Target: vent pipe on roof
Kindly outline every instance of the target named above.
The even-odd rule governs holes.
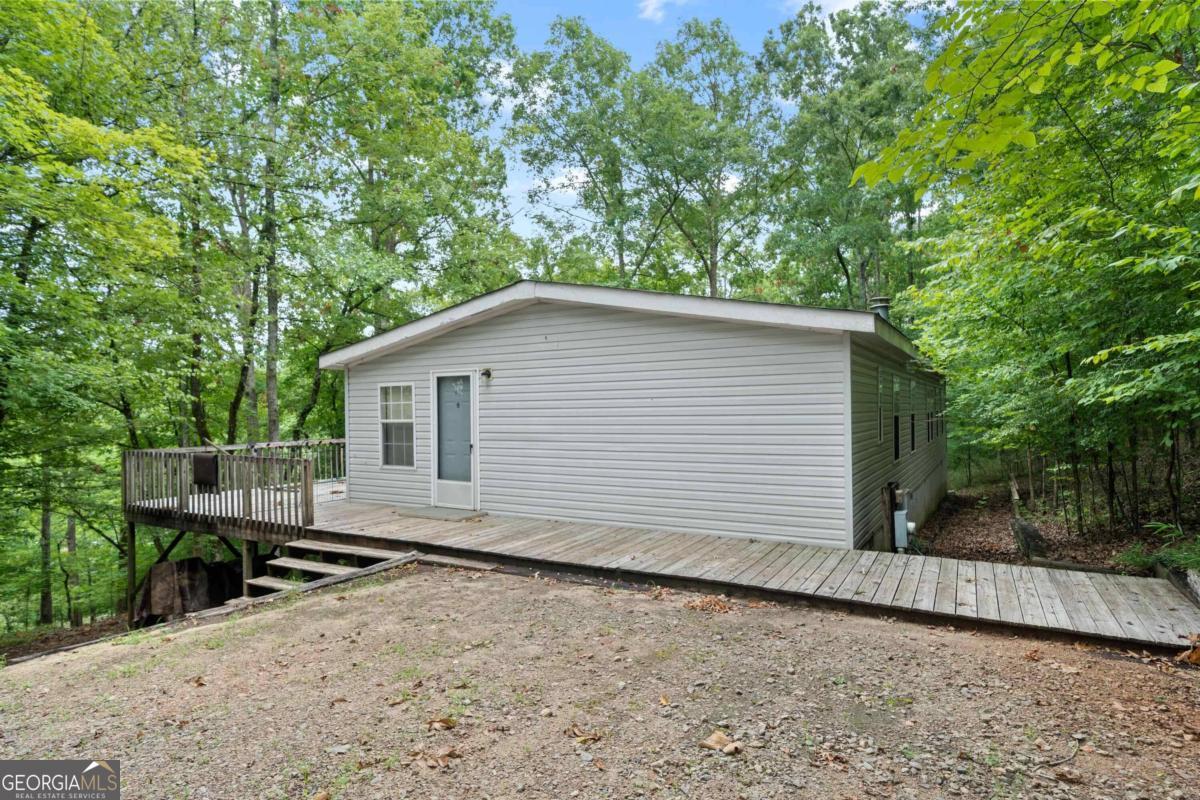
[[[870,298],[869,305],[870,309],[881,317],[885,321],[889,321],[890,302],[890,298],[886,296],[876,296]]]

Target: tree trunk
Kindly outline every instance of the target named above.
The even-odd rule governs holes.
[[[244,399],[246,406],[246,430],[248,443],[255,443],[258,439],[258,419],[255,356],[259,302],[260,277],[257,269],[243,290],[243,297],[239,309],[241,320],[242,360],[238,381],[229,409],[226,438],[227,443],[236,444],[240,411]]]
[[[201,365],[203,361],[203,335],[198,326],[203,317],[202,288],[202,277],[198,251],[199,245],[198,239],[200,232],[198,223],[192,222],[192,260],[191,283],[192,300],[194,312],[189,369],[187,383],[191,414],[195,427],[195,434],[199,444],[204,445],[211,441],[203,395],[203,384],[201,376]]]
[[[266,397],[267,411],[267,440],[279,441],[278,379],[280,290],[278,268],[278,224],[276,214],[276,172],[278,167],[275,154],[278,132],[277,122],[281,93],[279,54],[279,24],[280,0],[270,0],[270,27],[268,50],[271,72],[268,111],[271,128],[271,140],[265,162],[263,239],[266,252],[265,260],[267,305]]]
[[[714,232],[711,236],[709,245],[708,264],[708,275],[709,297],[719,297],[718,275],[719,271],[719,243]]]
[[[77,628],[83,625],[82,610],[79,602],[78,589],[80,582],[77,555],[76,521],[74,515],[69,515],[66,522],[66,544],[69,564],[66,582],[66,593],[68,605],[70,627]]]
[[[1165,481],[1170,499],[1172,521],[1181,532],[1183,529],[1181,511],[1181,492],[1179,454],[1179,436],[1172,420],[1170,435],[1171,443]]]
[[[322,385],[324,371],[320,369],[313,363],[313,375],[310,385],[309,393],[297,416],[297,421],[292,434],[293,439],[304,439],[306,434],[305,427],[309,416],[315,408],[318,402]],[[331,344],[326,342],[320,352],[324,352]]]
[[[853,281],[848,264],[839,247],[835,246],[834,252],[844,277],[846,289],[847,306],[853,307],[854,303]]]
[[[1106,493],[1109,533],[1113,533],[1115,529],[1117,492],[1116,481],[1116,475],[1113,456],[1116,445],[1109,439],[1106,446]]]
[[[15,270],[15,275],[21,287],[27,286],[32,269],[33,253],[37,237],[46,224],[36,217],[32,217],[25,228]],[[9,347],[0,348],[0,426],[5,422],[8,403],[3,402],[8,394],[8,366],[13,354]],[[19,331],[23,323],[24,311],[21,301],[12,298],[5,309],[6,326],[9,331]]]
[[[1028,503],[1031,509],[1035,506],[1035,498],[1034,475],[1031,449],[1027,444],[1026,449],[1026,461],[1028,489]]]
[[[872,255],[868,254],[866,257],[858,261],[857,274],[861,304],[864,309],[869,306],[869,276],[868,269]]]
[[[43,465],[41,472],[43,487],[41,499],[40,560],[40,601],[38,622],[42,625],[49,625],[53,623],[53,606],[51,568],[51,500],[49,490],[49,470]]]
[[[1138,466],[1138,454],[1139,444],[1136,424],[1133,425],[1130,435],[1130,519],[1131,533],[1135,535],[1139,532],[1141,525],[1141,505]]]

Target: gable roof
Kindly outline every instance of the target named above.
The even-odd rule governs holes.
[[[792,305],[672,294],[663,292],[527,280],[522,280],[347,346],[322,354],[318,366],[324,369],[344,369],[354,364],[400,350],[443,334],[539,302],[577,305],[718,321],[829,333],[847,332],[875,337],[912,358],[918,357],[916,349],[905,335],[874,312],[797,306]]]

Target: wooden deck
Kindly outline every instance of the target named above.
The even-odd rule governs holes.
[[[458,521],[408,516],[402,507],[347,501],[320,505],[308,537],[386,540],[389,544],[601,571],[643,580],[667,578],[831,600],[879,608],[1056,631],[1160,646],[1185,647],[1187,635],[1200,632],[1200,610],[1167,580],[911,555],[820,548],[782,542],[500,516],[484,516]]]

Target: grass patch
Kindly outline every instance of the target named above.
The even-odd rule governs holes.
[[[1156,549],[1143,542],[1133,544],[1117,556],[1117,562],[1134,570],[1145,571],[1151,570],[1156,563],[1181,571],[1192,570],[1200,571],[1200,536],[1187,534],[1175,525],[1160,523],[1149,523],[1145,527],[1157,535],[1161,543]]]

